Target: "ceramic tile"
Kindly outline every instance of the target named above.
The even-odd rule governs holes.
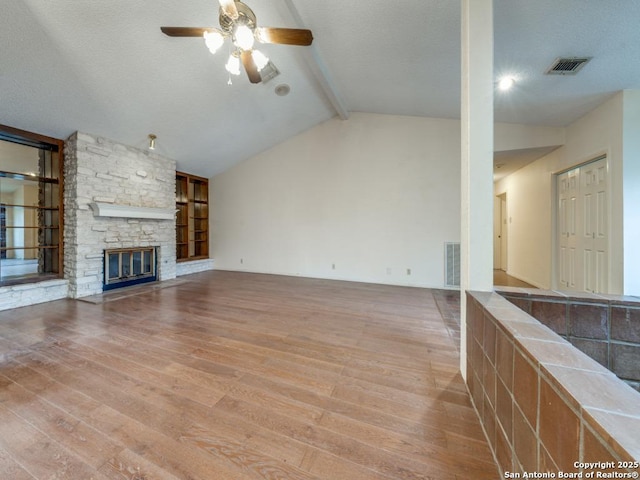
[[[518,340],[520,348],[528,355],[530,359],[534,359],[539,364],[551,364],[592,371],[602,373],[609,373],[606,367],[601,365],[571,344],[565,343],[550,342],[543,340],[524,338]]]
[[[492,364],[495,365],[496,357],[496,327],[493,321],[489,318],[485,318],[484,327],[483,344],[483,348],[485,353]]]
[[[543,473],[552,473],[556,474],[560,470],[551,457],[545,448],[544,445],[540,444],[539,449],[539,454],[537,471]]]
[[[640,394],[609,372],[599,373],[554,365],[542,365],[541,369],[548,375],[549,379],[563,394],[576,410],[589,407],[640,417]]]
[[[508,321],[503,321],[502,324],[507,331],[516,339],[521,337],[526,338],[530,338],[560,343],[568,343],[567,341],[534,319],[534,323],[527,323]]]
[[[532,303],[530,299],[525,297],[521,297],[513,296],[509,295],[504,297],[513,304],[526,313],[531,315],[531,305]]]
[[[514,408],[514,448],[519,464],[527,471],[535,471],[537,467],[537,439],[534,431],[518,408]]]
[[[536,291],[532,296],[538,298],[559,299],[567,299],[567,293],[562,291],[556,290],[545,290],[541,289]]]
[[[475,299],[479,302],[479,304],[484,306],[493,296],[494,294],[493,292],[473,291],[468,291],[467,294],[467,298],[471,297]]]
[[[612,371],[617,375],[622,378],[633,380],[640,380],[640,346],[636,345],[625,345],[612,342],[610,346],[610,361]]]
[[[531,303],[531,315],[559,335],[567,335],[567,303],[562,303],[533,300]]]
[[[483,424],[489,445],[491,449],[495,451],[496,445],[496,419],[495,412],[490,412],[486,411],[484,416],[484,420]],[[487,408],[487,404],[485,402],[485,408]]]
[[[597,339],[608,339],[608,307],[601,305],[595,305],[577,304],[573,303],[569,305],[569,331],[570,335],[584,338]]]
[[[495,409],[496,385],[496,372],[494,366],[490,362],[487,356],[484,356],[483,367],[483,375],[482,379],[487,399],[493,409]]]
[[[581,461],[586,462],[617,462],[618,458],[612,454],[608,447],[602,443],[602,441],[585,425],[584,425],[582,434],[583,452]]]
[[[601,304],[609,301],[605,297],[599,294],[595,294],[586,292],[568,291],[564,293],[566,294],[567,298],[570,302],[589,303],[599,303]]]
[[[477,372],[479,376],[482,376],[483,370],[483,357],[484,357],[481,345],[475,340],[472,340],[471,350],[470,354],[473,365],[473,369]]]
[[[640,309],[635,308],[611,307],[611,340],[618,340],[633,343],[640,343]]]
[[[501,472],[512,472],[514,467],[513,462],[513,453],[510,445],[507,441],[503,433],[500,429],[497,429],[496,434],[496,456],[498,463]]]
[[[576,414],[553,389],[547,381],[542,380],[540,390],[540,412],[539,435],[542,442],[556,465],[564,471],[572,471],[574,462],[579,460],[579,441],[580,421]]]
[[[611,446],[615,454],[619,456],[623,460],[635,459],[640,462],[640,437],[637,432],[640,432],[640,417],[627,416],[592,408],[586,408],[583,412],[583,416],[587,424],[606,442]]]
[[[501,425],[509,442],[513,442],[513,399],[511,394],[502,380],[497,379],[496,384],[496,414],[498,419],[499,425]]]
[[[609,368],[609,342],[604,340],[593,340],[574,337],[570,337],[569,340],[574,347],[585,354],[599,364],[605,368]]]
[[[527,288],[520,287],[506,286],[495,286],[494,289],[496,292],[504,296],[507,295],[512,296],[528,297],[530,294],[531,289]]]
[[[531,425],[536,425],[537,417],[538,395],[538,375],[535,368],[531,365],[519,351],[514,352],[514,379],[513,394],[516,403],[520,408]]]
[[[514,349],[513,344],[504,331],[498,328],[496,331],[496,366],[498,374],[504,382],[507,389],[511,391],[513,384],[513,353]]]

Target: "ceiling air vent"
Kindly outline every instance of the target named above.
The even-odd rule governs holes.
[[[552,65],[545,71],[546,74],[551,75],[574,75],[578,73],[586,63],[590,61],[591,57],[561,57],[556,59]]]

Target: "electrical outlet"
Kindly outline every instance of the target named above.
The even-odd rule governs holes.
[[[240,258],[240,264],[243,264],[243,258]]]
[[[335,270],[336,266],[335,267],[335,263],[332,263],[332,270]]]
[[[411,269],[409,268],[406,269],[406,273],[409,277],[411,274]]]

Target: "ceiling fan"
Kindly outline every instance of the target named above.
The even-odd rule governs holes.
[[[225,67],[230,74],[240,75],[240,63],[242,63],[251,83],[260,83],[262,79],[260,72],[269,62],[268,58],[254,47],[255,40],[261,43],[279,44],[305,46],[311,45],[313,38],[311,30],[301,29],[265,27],[257,27],[255,14],[247,5],[238,0],[218,0],[220,4],[219,13],[220,29],[212,27],[161,27],[161,31],[168,36],[175,37],[203,37],[209,50],[214,53],[223,45],[226,38],[230,38],[232,43],[232,49]]]

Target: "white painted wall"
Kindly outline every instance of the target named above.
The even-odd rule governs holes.
[[[458,120],[450,120],[354,113],[347,121],[333,119],[295,137],[211,179],[211,248],[217,269],[260,272],[441,288],[444,281],[443,242],[460,240],[460,125]]]
[[[36,148],[6,141],[0,139],[0,170],[16,173],[38,172],[38,154],[39,150]]]
[[[631,295],[640,295],[640,161],[640,90],[623,91],[623,154],[624,162],[623,189],[623,208],[624,236],[623,240],[624,262],[624,294]]]
[[[494,152],[499,152],[561,145],[565,143],[565,129],[561,127],[535,126],[518,124],[496,123],[494,126]]]
[[[603,154],[607,154],[611,182],[610,243],[611,258],[609,276],[609,293],[623,293],[623,217],[622,213],[623,189],[622,161],[623,103],[624,94],[620,92],[608,101],[566,128],[566,144],[559,149],[496,183],[495,195],[507,192],[509,215],[511,219],[509,226],[509,274],[542,288],[552,288],[555,283],[552,261],[555,216],[553,212],[555,199],[554,174],[593,159]]]

